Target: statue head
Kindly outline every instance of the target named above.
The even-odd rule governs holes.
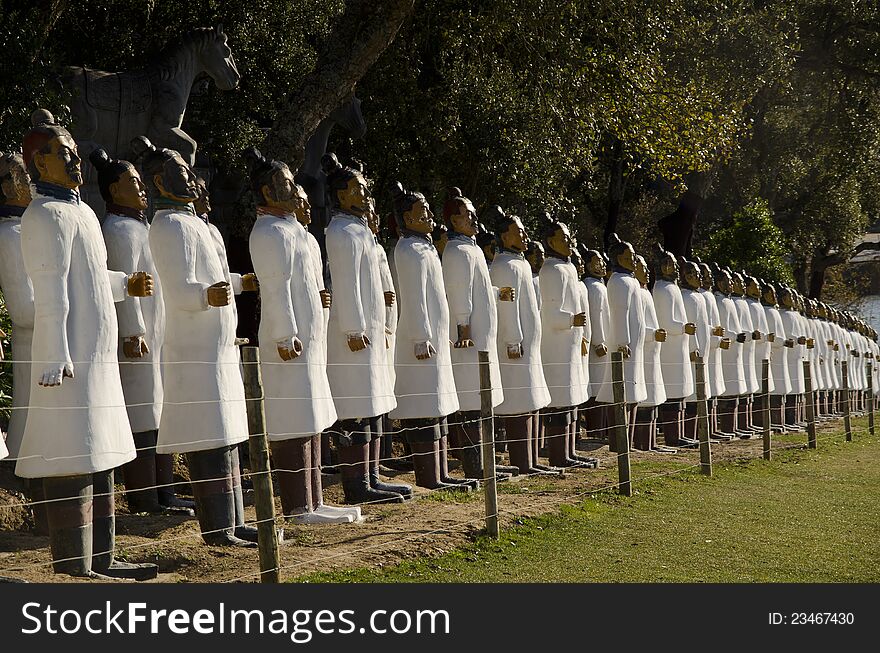
[[[232,90],[236,88],[240,80],[240,74],[235,63],[231,49],[228,44],[228,40],[221,23],[214,28],[208,28],[208,33],[213,38],[207,38],[199,52],[199,59],[206,72],[211,76],[220,90]]]
[[[586,274],[597,279],[604,279],[607,273],[607,262],[604,256],[600,251],[593,249],[589,249],[582,245],[582,253],[585,263]]]
[[[737,297],[744,297],[745,293],[745,284],[743,276],[738,272],[731,272],[732,286],[732,294]]]
[[[196,177],[196,183],[198,191],[198,196],[193,203],[193,207],[196,213],[200,216],[206,216],[210,214],[212,208],[210,202],[210,194],[208,185],[205,179],[201,177]]]
[[[367,203],[367,210],[366,215],[368,227],[374,236],[378,236],[380,229],[380,217],[375,207],[375,200],[371,196]],[[305,225],[309,223],[304,223],[300,222]],[[309,215],[312,212],[308,211]]]
[[[541,219],[541,238],[546,249],[552,253],[554,252],[559,255],[566,258],[572,256],[573,246],[573,239],[568,225],[551,217],[548,213],[544,213]]]
[[[17,153],[0,153],[0,204],[24,208],[31,202],[32,194],[30,179],[22,155]]]
[[[545,251],[543,246],[540,241],[530,240],[528,243],[526,251],[526,258],[531,267],[533,274],[538,274],[545,260]]]
[[[447,198],[443,206],[443,217],[447,225],[452,232],[472,237],[476,235],[478,228],[478,221],[475,209],[471,201],[463,196],[460,189],[456,187],[450,187],[447,191]]]
[[[629,242],[622,241],[615,232],[609,238],[608,254],[612,267],[619,267],[632,272],[635,268],[635,250]]]
[[[31,179],[35,182],[43,182],[70,189],[77,189],[83,182],[81,162],[74,139],[66,129],[55,123],[53,115],[48,110],[38,109],[31,114],[32,129],[23,137],[23,159]]]
[[[101,195],[107,205],[114,205],[139,211],[147,209],[147,197],[146,188],[136,168],[128,161],[112,159],[104,149],[98,148],[91,152],[88,158],[98,173],[98,184]]]
[[[193,203],[198,198],[200,193],[196,175],[190,166],[186,163],[178,152],[164,148],[156,148],[146,137],[140,136],[131,140],[131,147],[135,155],[135,160],[140,159],[145,177],[145,182],[155,195],[182,203]]]
[[[655,255],[654,268],[658,277],[663,280],[673,282],[677,282],[679,277],[679,270],[676,258],[672,253],[666,250],[658,242],[655,246]]]
[[[692,261],[683,260],[681,270],[681,276],[685,286],[692,290],[699,290],[702,286],[702,279],[699,265]]]
[[[495,230],[497,241],[501,248],[519,253],[523,253],[527,247],[528,235],[526,230],[520,218],[515,215],[505,213],[500,206],[495,205],[489,208],[490,219],[492,219],[495,226]]]
[[[650,281],[650,275],[647,263],[644,257],[638,254],[635,258],[635,264],[634,275],[643,287],[647,287]]]
[[[431,234],[436,226],[433,220],[434,216],[424,195],[419,192],[406,190],[400,182],[395,182],[391,189],[395,217],[399,228],[425,235]]]
[[[266,159],[256,147],[246,149],[244,155],[249,165],[250,184],[257,206],[269,208],[295,217],[300,224],[306,225],[311,222],[311,208],[305,190],[295,182],[293,174],[285,162]]]
[[[767,306],[777,306],[777,300],[776,289],[772,283],[765,283],[763,284],[762,303]]]
[[[779,290],[777,299],[783,308],[790,310],[794,308],[795,300],[794,294],[791,288],[787,286],[781,286]]]
[[[321,166],[326,176],[327,190],[330,201],[331,207],[355,216],[364,216],[367,209],[368,200],[372,197],[366,179],[361,171],[351,167],[342,166],[334,153],[327,153],[322,157]]]
[[[476,235],[476,243],[481,249],[486,260],[487,264],[491,264],[494,259],[497,252],[497,239],[494,233],[490,232],[481,222],[478,226],[478,231]]]
[[[435,247],[440,255],[442,255],[448,242],[448,228],[443,223],[437,223],[432,232],[432,239]]]
[[[746,289],[747,297],[760,301],[762,293],[761,284],[756,277],[744,275],[747,283]]]
[[[574,265],[577,270],[578,278],[582,278],[586,273],[585,264],[583,258],[580,254],[576,246],[572,248],[570,258],[570,262]]]
[[[711,291],[714,287],[714,280],[711,266],[707,263],[699,263],[702,281],[702,287],[704,290]]]
[[[714,275],[714,289],[725,296],[730,296],[732,293],[732,280],[729,272],[726,270],[719,267],[716,267]]]

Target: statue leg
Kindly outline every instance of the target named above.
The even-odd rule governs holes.
[[[638,408],[636,412],[636,417],[634,427],[633,445],[635,449],[643,451],[649,451],[652,449],[651,442],[651,418],[654,408]]]
[[[718,435],[724,436],[729,440],[735,435],[738,398],[734,397],[720,397],[718,400]]]
[[[173,475],[175,458],[175,454],[156,454],[155,460],[157,485],[161,486],[158,489],[158,501],[166,513],[191,516],[195,516],[195,502],[187,499],[182,499],[178,497]]]
[[[147,563],[132,563],[116,560],[114,556],[115,544],[115,515],[114,474],[113,469],[93,474],[92,567],[93,571],[112,578],[126,579],[142,581],[156,578],[158,574],[158,565]]]
[[[45,536],[49,536],[49,531],[47,511],[47,505],[45,501],[44,483],[42,478],[25,479],[28,499],[35,504],[32,506],[35,524],[34,534]]]
[[[48,477],[43,480],[50,543],[54,572],[68,574],[72,576],[97,578],[103,577],[92,571],[92,518],[93,498],[92,475],[83,475],[56,477]]]
[[[229,546],[252,547],[257,545],[253,542],[247,541],[235,536],[236,518],[236,511],[231,464],[232,460],[228,446],[213,449],[191,452],[186,454],[196,506],[196,512],[202,537],[206,544],[216,546]]]
[[[785,426],[792,431],[796,431],[799,430],[796,423],[796,397],[793,393],[785,396]]]
[[[322,456],[321,447],[323,438],[319,435],[313,435],[311,439],[310,451],[311,455],[310,467],[311,483],[311,505],[313,513],[317,515],[323,515],[325,519],[329,517],[334,523],[347,523],[361,520],[361,512],[359,507],[355,506],[349,507],[324,505],[321,462]]]
[[[504,416],[503,421],[510,462],[512,466],[517,468],[520,474],[527,474],[532,475],[536,474],[549,473],[545,467],[537,467],[532,455],[532,448],[531,441],[534,436],[533,421],[539,418],[534,412],[521,415]]]
[[[369,450],[370,436],[368,420],[352,420],[340,422],[341,434],[337,436],[338,440],[339,464],[346,504],[359,504],[399,503],[404,501],[403,496],[397,493],[373,489],[370,485],[370,454]]]
[[[551,466],[565,468],[581,467],[585,464],[570,457],[569,452],[571,413],[570,407],[550,407],[544,416],[546,437],[548,441],[549,461]]]
[[[126,492],[126,499],[130,513],[160,513],[162,508],[159,502],[159,494],[157,486],[156,454],[157,430],[152,430],[132,434],[138,457],[122,466]]]
[[[381,420],[380,416],[369,420],[370,438],[370,458],[369,479],[371,488],[378,490],[400,494],[405,499],[409,499],[414,495],[411,486],[404,484],[386,483],[381,480],[379,474],[379,469],[380,451],[383,435]]]
[[[293,519],[311,513],[313,504],[311,474],[308,468],[311,462],[311,454],[310,438],[292,438],[286,440],[274,441],[270,443],[273,468],[276,475],[282,507],[283,517]]]
[[[463,470],[466,478],[485,479],[485,470],[483,464],[481,430],[481,418],[480,411],[463,411],[456,414],[455,420],[451,425],[452,432],[458,432],[458,440],[461,444],[460,458]],[[519,469],[514,466],[496,465],[496,481],[508,480],[511,476],[519,474]]]
[[[256,526],[245,524],[243,489],[240,462],[240,457],[238,445],[233,445],[228,449],[230,460],[230,468],[232,473],[233,485],[233,491],[235,510],[235,528],[234,535],[241,539],[252,542],[257,542],[258,534],[258,530]]]
[[[588,467],[596,468],[600,465],[598,458],[587,456],[583,456],[578,453],[577,446],[580,432],[579,407],[573,407],[571,413],[571,421],[569,426],[569,430],[567,444],[569,457],[574,460],[583,463]]]

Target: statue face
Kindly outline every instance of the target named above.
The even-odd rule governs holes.
[[[708,290],[712,290],[714,283],[714,279],[711,270],[708,265],[700,265],[700,269],[702,277],[702,285],[703,289]]]
[[[664,278],[670,280],[676,280],[678,277],[678,264],[674,256],[667,253],[664,256],[660,266],[661,273]]]
[[[731,275],[731,288],[734,295],[741,297],[744,295],[743,282],[742,278],[737,274]]]
[[[766,304],[771,306],[776,305],[777,301],[775,290],[772,286],[768,286],[764,289],[763,298]]]
[[[306,226],[311,223],[311,206],[307,194],[303,188],[296,183],[294,186],[294,194],[291,200],[292,204],[292,211],[294,216],[301,225]]]
[[[473,236],[477,233],[478,223],[476,212],[470,200],[464,199],[464,201],[459,203],[459,207],[458,212],[450,216],[450,223],[454,232],[469,236]]]
[[[482,250],[486,259],[489,264],[494,260],[496,253],[496,244],[494,240],[487,244],[482,247]]]
[[[635,264],[634,275],[638,280],[642,286],[647,286],[650,280],[650,276],[646,262],[643,257],[639,256],[635,258]]]
[[[518,252],[524,252],[526,248],[527,234],[525,229],[519,217],[514,216],[512,222],[504,233],[501,234],[502,242],[503,247]]]
[[[751,298],[760,300],[762,294],[760,286],[754,277],[748,279],[747,295]]]
[[[143,210],[147,208],[147,197],[146,188],[137,171],[133,166],[128,166],[128,170],[121,175],[117,181],[111,184],[109,190],[114,203],[121,206],[138,210]]]
[[[699,269],[697,265],[692,263],[687,263],[683,269],[683,273],[684,279],[688,287],[695,290],[701,288],[701,279]]]
[[[196,185],[197,187],[198,196],[194,201],[194,208],[198,215],[206,215],[210,213],[211,209],[209,193],[207,186],[203,180],[197,179]]]
[[[617,262],[619,266],[630,271],[635,271],[635,252],[631,244],[626,243],[626,247],[617,255]]]
[[[36,152],[33,158],[34,164],[40,174],[40,181],[46,182],[70,189],[78,188],[83,182],[81,167],[81,160],[78,154],[76,144],[68,134],[62,134],[51,139],[48,144],[50,151],[46,153]]]
[[[4,178],[2,182],[2,193],[7,204],[12,206],[25,207],[29,204],[32,198],[32,194],[29,176],[23,162],[19,160],[9,166],[8,177]]]
[[[379,234],[380,224],[379,216],[375,208],[375,202],[373,198],[370,198],[368,202],[368,207],[366,216],[369,230],[375,235]]]
[[[586,272],[586,268],[584,264],[583,259],[573,249],[571,259],[572,264],[574,264],[577,270],[578,277],[580,278],[584,276]]]
[[[547,240],[547,245],[553,250],[566,257],[571,256],[572,250],[573,240],[567,225],[560,223],[554,233]]]
[[[337,197],[340,209],[345,212],[358,216],[362,216],[366,213],[368,200],[372,198],[370,191],[363,176],[357,173],[348,181],[347,188],[337,191]]]
[[[607,271],[607,267],[604,258],[601,256],[593,255],[587,263],[587,269],[591,275],[597,278],[605,278]]]
[[[176,152],[174,157],[165,162],[163,169],[163,174],[155,174],[154,183],[161,196],[180,202],[192,203],[199,199],[202,193],[205,197],[205,201],[207,205],[207,188],[200,189],[197,177],[190,167]],[[211,211],[209,204],[207,209],[203,211],[196,207],[197,211],[201,214]]]
[[[531,267],[534,274],[537,274],[543,266],[545,259],[545,253],[542,247],[537,247],[537,246],[530,249],[527,254],[527,259]]]
[[[726,272],[722,270],[718,275],[716,282],[717,289],[723,294],[730,295],[732,291],[731,284],[731,280],[730,275]]]
[[[423,234],[430,234],[433,230],[435,226],[433,219],[433,215],[426,200],[420,199],[414,203],[410,209],[403,214],[403,222],[405,227],[410,230]]]

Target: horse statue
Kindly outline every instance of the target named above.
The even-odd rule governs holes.
[[[146,135],[155,145],[177,150],[191,165],[195,164],[196,143],[181,127],[194,80],[202,73],[207,73],[221,90],[231,90],[237,87],[240,76],[221,24],[213,28],[201,28],[191,31],[167,47],[153,62],[143,69],[121,72],[106,72],[77,67],[68,67],[63,77],[63,84],[74,91],[71,132],[78,144],[82,158],[87,161],[90,152],[100,145],[116,158],[130,159],[130,142],[135,136]]]

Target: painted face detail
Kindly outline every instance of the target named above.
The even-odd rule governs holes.
[[[114,203],[121,206],[138,210],[142,210],[147,208],[147,197],[146,188],[137,171],[134,167],[129,166],[127,171],[122,174],[117,181],[110,185],[110,192]]]
[[[337,191],[337,196],[341,210],[348,213],[359,216],[364,216],[367,210],[368,200],[372,197],[365,180],[361,174],[355,174],[348,182],[347,188]]]
[[[434,230],[435,224],[433,220],[433,215],[426,200],[420,198],[409,210],[403,214],[404,225],[409,229],[418,233],[429,234]]]
[[[190,167],[180,156],[176,155],[164,164],[162,177],[157,174],[156,187],[160,189],[160,194],[180,202],[191,203],[200,198],[200,187],[197,177]],[[201,213],[206,213],[211,210],[209,205],[206,211],[197,210]],[[202,193],[207,197],[207,188],[205,187]]]
[[[76,143],[66,133],[49,140],[50,151],[46,153],[35,153],[34,158],[35,164],[40,173],[40,180],[45,182],[72,189],[79,187],[83,182],[81,167],[81,160],[78,154]]]
[[[623,250],[617,257],[619,265],[625,269],[631,271],[635,270],[636,263],[635,258],[636,256],[633,248],[628,242],[626,246]]]
[[[664,255],[660,268],[662,276],[668,280],[676,280],[678,277],[678,264],[674,256],[668,253]]]
[[[547,241],[548,246],[553,250],[566,257],[571,256],[573,240],[566,224],[560,224],[552,236]]]
[[[10,165],[7,176],[0,183],[0,187],[3,195],[6,199],[7,204],[22,207],[26,207],[30,202],[32,198],[32,194],[29,177],[27,171],[20,162]]]
[[[607,271],[607,267],[604,258],[598,255],[593,255],[588,262],[588,270],[591,275],[597,278],[605,278]]]
[[[504,247],[512,250],[516,252],[522,252],[526,250],[527,233],[519,217],[514,217],[507,231],[502,234],[502,239]]]
[[[478,219],[473,205],[468,199],[464,199],[459,205],[458,212],[450,216],[450,221],[454,231],[466,236],[473,236],[477,233],[478,227]]]
[[[292,211],[298,222],[304,226],[311,224],[311,206],[305,191],[300,185],[294,184],[294,193],[291,199],[292,207]]]
[[[635,264],[634,275],[639,282],[644,286],[647,286],[650,280],[650,276],[646,262],[644,258],[638,255],[635,259]]]
[[[209,193],[206,185],[203,180],[197,180],[196,184],[197,188],[198,196],[194,202],[194,208],[199,215],[205,215],[210,213],[211,209]]]

